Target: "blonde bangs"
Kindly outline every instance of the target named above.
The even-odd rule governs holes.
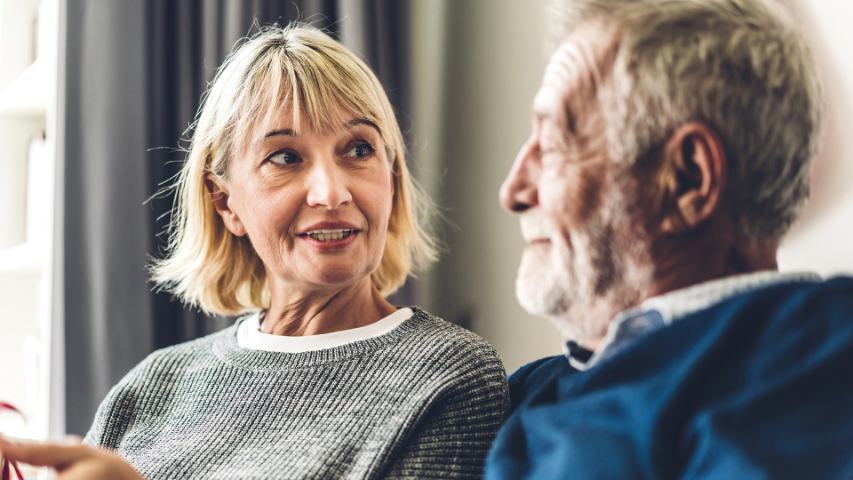
[[[382,87],[365,66],[356,64],[356,58],[338,46],[341,51],[334,49],[322,49],[298,43],[284,43],[270,47],[262,52],[246,75],[241,93],[236,100],[236,119],[234,123],[234,136],[238,141],[233,144],[235,154],[244,150],[252,140],[251,133],[272,130],[283,109],[290,112],[292,128],[297,131],[305,129],[315,132],[331,131],[339,128],[353,118],[364,118],[379,126],[385,143],[392,148],[400,140],[388,135],[387,114],[381,107],[383,102],[375,93],[375,89]],[[308,125],[301,125],[303,118],[307,121]]]

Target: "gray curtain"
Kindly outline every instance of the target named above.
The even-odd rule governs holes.
[[[64,218],[60,219],[62,264],[57,266],[62,293],[58,307],[64,317],[65,415],[67,433],[83,434],[89,428],[96,408],[110,387],[152,350],[197,337],[228,325],[230,319],[208,318],[196,311],[190,311],[166,295],[153,293],[144,268],[150,256],[161,254],[172,198],[159,198],[143,203],[180,169],[179,140],[194,117],[202,91],[238,38],[251,33],[254,24],[286,23],[297,18],[320,26],[347,44],[376,69],[398,111],[404,131],[409,131],[408,1],[290,0],[139,0],[133,1],[67,0],[64,22],[64,96],[59,120],[65,141],[59,146],[64,162]],[[395,303],[413,303],[411,286],[394,299]]]

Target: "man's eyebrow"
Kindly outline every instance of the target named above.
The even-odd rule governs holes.
[[[274,136],[299,136],[293,129],[282,129],[280,130],[274,130],[269,132],[264,135],[264,138],[268,138]]]
[[[575,135],[577,134],[575,118],[571,109],[567,104],[563,109],[563,117],[565,130],[569,133]],[[554,112],[553,111],[534,107],[532,113],[535,120],[540,123],[546,120],[555,120]]]

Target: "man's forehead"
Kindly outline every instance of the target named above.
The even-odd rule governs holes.
[[[616,29],[597,22],[589,22],[579,25],[554,52],[545,69],[541,86],[534,99],[533,106],[534,117],[552,117],[562,112],[569,97],[581,99],[595,95],[604,75],[612,64],[618,44],[618,37]]]

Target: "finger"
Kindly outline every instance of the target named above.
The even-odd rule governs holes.
[[[68,444],[80,444],[83,442],[84,438],[78,435],[66,435],[63,439],[63,443]]]
[[[85,458],[92,454],[87,447],[80,445],[65,445],[53,443],[44,443],[16,441],[12,442],[0,437],[0,455],[10,460],[37,466],[46,466],[60,468]]]

